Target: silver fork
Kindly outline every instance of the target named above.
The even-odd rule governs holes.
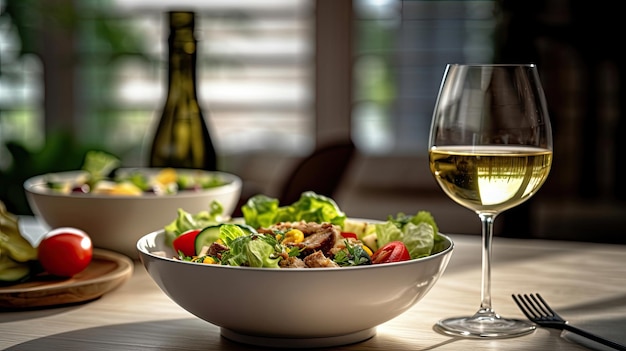
[[[543,327],[553,328],[561,330],[566,330],[577,334],[602,344],[613,348],[617,350],[621,350],[626,351],[626,346],[620,344],[578,328],[571,325],[550,308],[550,307],[538,293],[527,295],[512,295],[512,298],[529,320]]]

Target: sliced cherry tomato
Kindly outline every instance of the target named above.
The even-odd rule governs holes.
[[[351,238],[356,239],[358,239],[356,234],[351,232],[341,232],[342,237],[343,237],[347,239]]]
[[[43,269],[50,274],[63,277],[70,277],[84,270],[88,266],[92,259],[93,253],[93,248],[91,239],[85,232],[76,228],[62,227],[50,231],[45,234],[38,246],[38,259]]]
[[[181,252],[186,256],[192,256],[196,255],[195,248],[195,240],[197,236],[201,231],[203,229],[193,229],[183,233],[173,240],[172,244],[174,249],[176,253]]]
[[[374,252],[375,253],[371,256],[372,264],[388,263],[395,262],[405,261],[411,259],[409,252],[404,243],[400,241],[394,241],[388,243]]]

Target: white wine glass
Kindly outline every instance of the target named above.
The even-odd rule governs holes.
[[[448,64],[445,70],[433,114],[429,140],[429,158],[430,170],[444,193],[457,203],[477,213],[482,223],[482,282],[480,307],[474,315],[439,320],[435,326],[439,331],[450,335],[483,338],[488,337],[500,338],[520,336],[532,332],[535,328],[533,324],[522,320],[505,318],[497,314],[491,304],[491,256],[494,221],[499,214],[524,202],[536,193],[548,177],[551,168],[553,149],[551,126],[544,94],[536,66],[532,64]]]

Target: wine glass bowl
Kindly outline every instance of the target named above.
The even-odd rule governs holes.
[[[533,195],[541,187],[548,175],[550,168],[552,153],[547,150],[528,147],[492,146],[479,146],[470,147],[460,146],[447,146],[431,148],[430,159],[431,169],[445,193],[455,201],[461,205],[477,212],[489,212],[498,213],[521,204]],[[472,172],[472,179],[467,179],[458,175],[467,172]]]
[[[450,64],[446,68],[433,114],[429,142],[429,161],[430,169],[440,187],[446,195],[459,204],[477,213],[482,223],[482,283],[480,307],[474,315],[444,319],[437,323],[436,328],[447,334],[471,337],[511,337],[527,334],[535,329],[533,324],[519,320],[500,317],[491,306],[491,245],[494,221],[497,215],[526,201],[538,191],[548,177],[552,162],[552,134],[546,101],[536,66],[532,64],[480,64],[472,65]]]

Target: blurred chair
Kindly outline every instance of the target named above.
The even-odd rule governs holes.
[[[310,191],[333,198],[343,178],[356,151],[355,146],[351,140],[343,140],[329,143],[317,148],[310,154],[297,162],[291,171],[287,173],[283,184],[278,187],[278,197],[280,205],[290,204],[298,200],[303,192]],[[234,217],[242,217],[241,208],[251,196],[261,193],[261,186],[244,181],[241,198],[232,215]]]
[[[354,143],[350,140],[343,140],[324,145],[316,149],[308,156],[301,160],[287,177],[280,191],[279,198],[281,205],[290,204],[298,200],[303,192],[308,191],[312,191],[318,194],[333,197],[356,151]]]

